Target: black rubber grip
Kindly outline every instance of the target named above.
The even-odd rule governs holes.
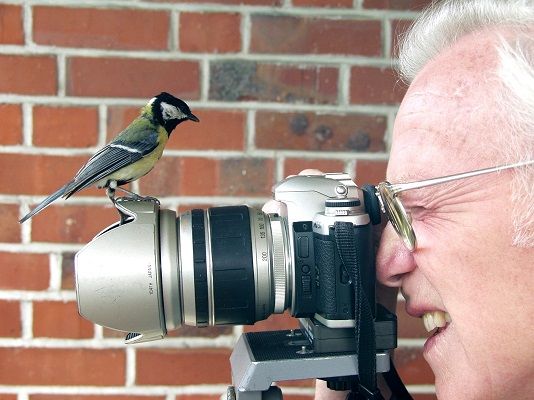
[[[209,313],[208,310],[208,293],[207,276],[206,253],[205,227],[203,210],[195,209],[191,211],[193,252],[194,274],[195,296],[196,314],[197,326],[207,326]]]

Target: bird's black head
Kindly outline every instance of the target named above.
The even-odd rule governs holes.
[[[162,92],[151,100],[152,112],[157,122],[163,126],[164,126],[169,136],[176,126],[182,122],[188,120],[199,122],[199,120],[196,116],[192,114],[190,109],[186,103],[180,99],[177,98],[166,92]]]

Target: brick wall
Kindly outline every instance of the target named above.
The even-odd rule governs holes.
[[[73,254],[95,234],[117,218],[104,194],[92,188],[51,208],[21,227],[16,221],[31,207],[70,178],[90,155],[131,120],[142,104],[164,89],[188,101],[201,123],[187,123],[177,128],[157,169],[132,187],[142,193],[160,197],[164,206],[179,210],[225,203],[260,205],[269,198],[271,185],[287,175],[312,166],[328,171],[347,171],[361,183],[376,182],[384,176],[393,119],[404,89],[392,72],[395,33],[405,27],[429,0],[155,0],[21,1],[0,2],[0,292],[0,399],[37,400],[53,399],[116,400],[184,400],[217,399],[230,381],[228,355],[242,327],[196,329],[187,327],[174,332],[169,339],[138,347],[124,347],[121,335],[86,322],[77,315],[73,279]],[[400,345],[398,363],[403,376],[418,400],[434,398],[431,373],[422,360],[423,325],[400,312]],[[312,380],[286,384],[286,398],[294,400],[312,398]],[[270,329],[295,325],[295,321],[280,315],[251,329]]]

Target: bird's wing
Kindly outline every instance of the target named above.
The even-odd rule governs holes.
[[[85,165],[79,170],[71,184],[66,195],[68,197],[76,192],[93,184],[124,167],[132,164],[139,160],[154,150],[159,145],[158,134],[152,125],[132,127],[133,124],[127,128],[115,139],[91,157]]]

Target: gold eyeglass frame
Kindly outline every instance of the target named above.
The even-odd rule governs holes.
[[[382,212],[386,215],[393,227],[408,249],[412,252],[417,248],[417,239],[411,223],[411,219],[409,215],[406,211],[398,195],[405,191],[423,188],[448,182],[500,171],[534,164],[533,160],[504,165],[481,169],[473,171],[418,181],[405,183],[392,184],[387,181],[382,182],[375,186],[376,192]]]

